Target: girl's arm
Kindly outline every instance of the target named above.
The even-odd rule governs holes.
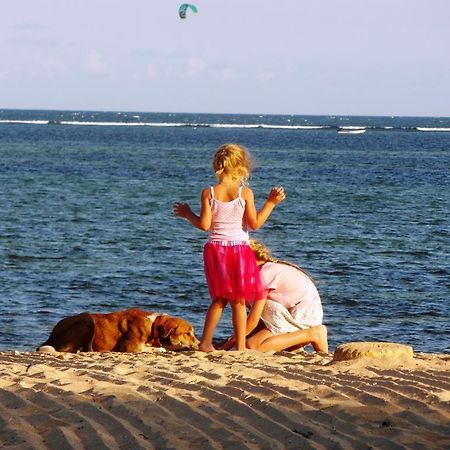
[[[246,335],[247,336],[255,329],[258,324],[265,305],[266,303],[266,298],[262,299],[264,300],[259,300],[254,302],[249,313],[247,318]]]
[[[264,224],[276,205],[285,199],[284,187],[273,187],[265,203],[258,213],[254,203],[254,196],[252,190],[247,187],[243,189],[242,196],[246,202],[245,213],[245,219],[248,226],[253,230],[260,228]]]
[[[201,206],[200,215],[198,216],[194,213],[192,211],[190,207],[187,203],[175,203],[173,207],[174,212],[175,216],[186,218],[193,226],[201,230],[205,231],[209,229],[211,225],[211,221],[212,213],[211,215],[210,196],[210,188],[206,188],[202,191],[201,198]]]

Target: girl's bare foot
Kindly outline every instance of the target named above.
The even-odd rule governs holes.
[[[199,351],[204,352],[212,352],[216,350],[213,346],[212,344],[208,344],[200,343],[198,349]]]
[[[319,352],[328,353],[327,329],[325,325],[323,325],[320,325],[310,329],[314,331],[315,335],[315,339],[312,343],[313,346],[315,351]]]

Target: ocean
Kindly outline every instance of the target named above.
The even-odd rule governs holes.
[[[256,162],[250,182],[259,208],[273,185],[284,185],[287,196],[260,230],[250,234],[270,247],[274,256],[300,264],[315,278],[322,298],[331,351],[340,343],[354,341],[392,341],[412,345],[415,351],[450,353],[450,307],[450,118],[370,117],[153,113],[66,111],[0,110],[0,350],[32,351],[45,340],[58,319],[84,311],[101,312],[137,307],[185,318],[192,323],[200,337],[205,313],[210,301],[203,274],[202,251],[207,236],[186,221],[173,216],[172,205],[175,201],[189,202],[197,213],[201,189],[215,182],[210,160],[216,148],[226,142],[238,142],[248,147]],[[232,329],[228,307],[214,335],[218,341],[227,337]],[[361,127],[366,131],[359,134],[337,133],[344,127]]]

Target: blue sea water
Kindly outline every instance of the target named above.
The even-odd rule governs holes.
[[[172,214],[173,201],[187,201],[198,212],[200,189],[215,182],[210,163],[213,152],[223,142],[238,142],[248,146],[257,164],[250,183],[260,207],[272,185],[284,185],[288,198],[277,207],[264,227],[251,235],[267,244],[278,258],[293,261],[307,269],[316,279],[323,303],[331,349],[342,342],[366,340],[399,342],[412,345],[416,351],[450,352],[449,336],[450,260],[450,118],[230,115],[0,110],[0,349],[35,350],[60,318],[83,311],[102,312],[132,307],[168,313],[191,321],[200,336],[209,299],[202,268],[202,250],[206,235]],[[216,338],[223,339],[232,332],[229,310],[217,327]],[[366,127],[365,134],[337,134],[342,126]]]

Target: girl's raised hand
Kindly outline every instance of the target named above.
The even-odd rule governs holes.
[[[277,204],[284,200],[286,196],[284,190],[285,189],[281,186],[277,187],[273,187],[269,195],[267,200],[272,203]]]
[[[173,206],[173,211],[175,216],[186,218],[191,212],[191,210],[190,206],[186,203],[180,203],[176,202]]]

